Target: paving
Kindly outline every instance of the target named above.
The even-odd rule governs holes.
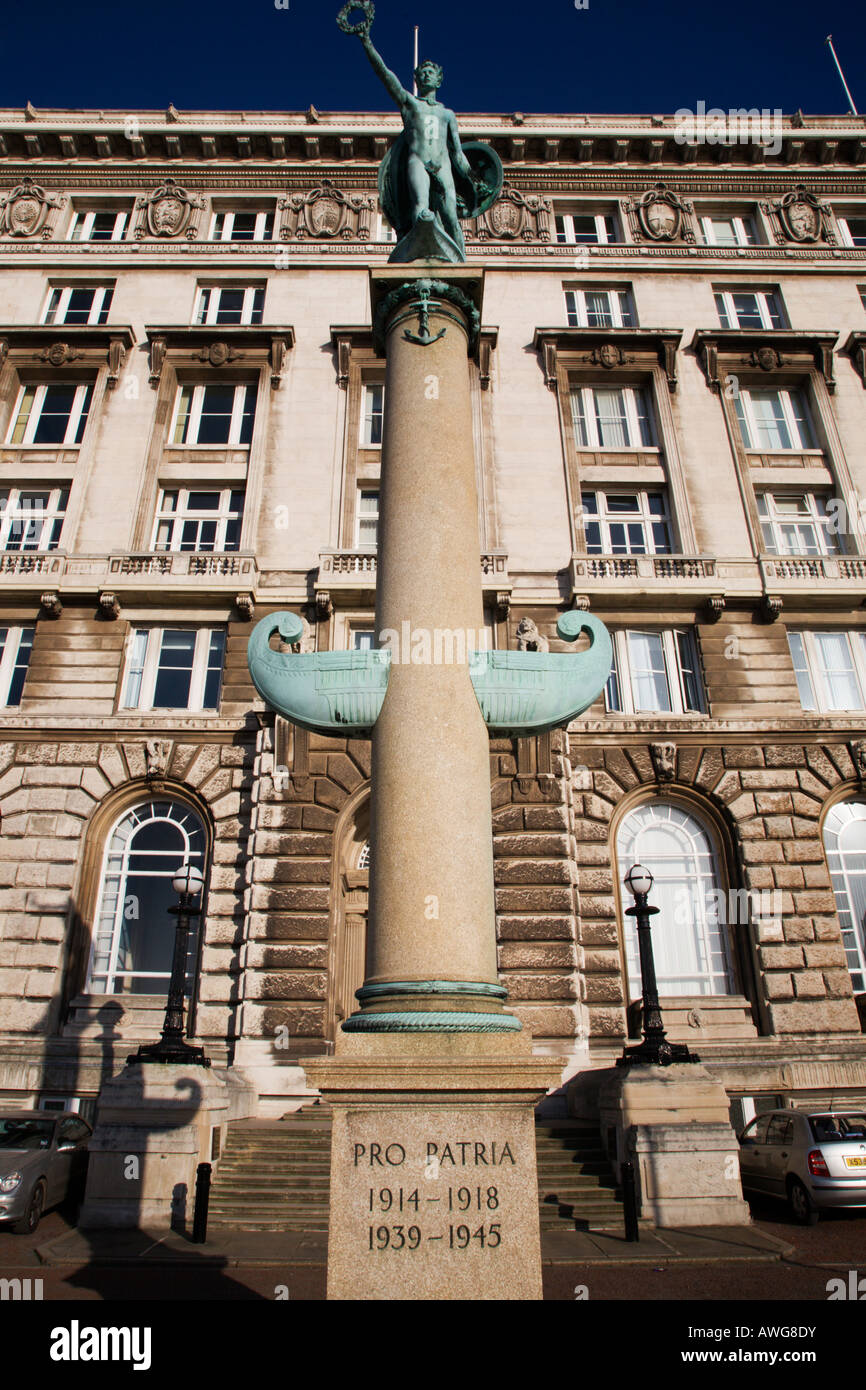
[[[36,1253],[42,1265],[137,1265],[246,1267],[284,1265],[325,1265],[328,1239],[324,1233],[231,1231],[221,1228],[211,1231],[205,1244],[194,1244],[180,1232],[112,1231],[74,1231],[36,1247]],[[611,1231],[546,1231],[542,1237],[542,1255],[544,1264],[636,1264],[648,1262],[776,1261],[791,1253],[793,1246],[754,1227],[714,1228],[670,1230],[641,1229],[639,1242],[631,1243]]]

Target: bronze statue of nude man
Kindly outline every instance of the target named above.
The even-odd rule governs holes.
[[[409,92],[384,62],[369,37],[374,7],[369,3],[347,5],[337,20],[342,29],[359,37],[372,67],[400,109],[405,133],[385,158],[380,174],[380,189],[384,211],[401,239],[409,237],[419,223],[437,222],[447,240],[439,239],[438,254],[433,253],[433,259],[465,260],[465,242],[459,218],[476,216],[494,201],[501,186],[501,165],[490,147],[472,144],[463,149],[454,112],[436,99],[444,77],[442,67],[429,59],[422,62],[414,73],[419,95]],[[353,10],[364,10],[365,20],[353,28],[348,17]],[[425,256],[400,255],[396,259],[417,259]],[[467,148],[474,156],[474,164],[467,156]]]

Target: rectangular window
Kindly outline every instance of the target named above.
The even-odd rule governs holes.
[[[608,711],[629,714],[648,712],[704,713],[704,706],[695,637],[691,629],[649,629],[645,630],[623,630],[613,633],[614,664],[606,688],[606,704]]]
[[[380,448],[382,443],[384,402],[384,386],[380,384],[366,384],[363,389],[363,409],[361,445],[366,448]]]
[[[752,245],[757,243],[757,236],[753,219],[748,216],[723,216],[710,215],[701,217],[701,227],[706,244],[723,247]]]
[[[274,211],[265,211],[236,209],[214,212],[211,230],[211,240],[218,241],[251,242],[272,240],[274,228]]]
[[[375,629],[367,629],[353,628],[351,631],[351,649],[358,651],[369,651],[375,648]]]
[[[56,286],[51,289],[43,320],[45,324],[88,325],[101,325],[107,322],[114,291],[114,285],[91,286],[79,285]]]
[[[249,286],[243,287],[212,286],[199,288],[194,322],[204,325],[253,325],[262,323],[265,287]]]
[[[789,632],[788,639],[801,702],[803,709],[826,712],[866,709],[866,633],[838,631],[814,632]]]
[[[251,443],[256,404],[256,387],[252,385],[233,385],[228,382],[206,385],[183,385],[178,390],[174,420],[171,432],[171,442],[176,445],[218,445],[247,446]]]
[[[648,398],[643,389],[631,387],[585,387],[574,387],[571,394],[576,442],[578,448],[638,448],[655,446],[655,438]]]
[[[375,240],[378,242],[396,242],[396,234],[394,230],[383,213],[379,212],[377,219]]]
[[[35,627],[0,627],[0,705],[16,706],[20,704],[35,635]]]
[[[613,215],[587,213],[555,215],[556,241],[562,244],[608,244],[618,241],[616,220]]]
[[[841,231],[843,244],[850,247],[857,247],[866,246],[866,216],[851,216],[837,219]]]
[[[805,396],[801,391],[783,389],[743,389],[733,398],[745,449],[776,451],[815,449],[816,445]]]
[[[587,287],[583,288],[566,289],[565,294],[568,323],[570,327],[636,327],[636,319],[628,289]]]
[[[781,298],[777,290],[758,290],[728,291],[715,291],[715,299],[721,327],[729,329],[783,329],[786,325]]]
[[[84,242],[96,242],[119,241],[124,239],[129,216],[128,210],[98,210],[86,211],[82,210],[74,213],[69,235],[69,240]]]
[[[839,553],[838,518],[826,512],[829,499],[810,492],[772,493],[759,493],[756,498],[765,553],[779,555],[827,555]]]
[[[239,548],[245,490],[196,490],[181,488],[160,491],[152,547],[156,552],[236,552]]]
[[[377,544],[379,512],[379,495],[378,490],[360,490],[358,496],[357,525],[357,544],[359,548],[375,548]]]
[[[121,708],[158,709],[214,710],[218,709],[225,650],[225,634],[224,630],[142,628],[132,632]]]
[[[19,445],[50,445],[77,446],[82,442],[94,388],[91,384],[57,384],[53,385],[26,385],[21,387],[7,443]]]
[[[40,551],[54,550],[58,547],[69,496],[69,488],[57,487],[49,489],[0,488],[0,550],[7,552]]]
[[[582,507],[587,553],[593,555],[668,554],[672,552],[671,529],[666,493],[662,491],[641,491],[635,492],[586,491],[582,493]]]

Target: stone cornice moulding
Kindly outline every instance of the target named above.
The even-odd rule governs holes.
[[[153,387],[159,382],[167,353],[172,352],[173,365],[185,367],[208,365],[217,368],[238,364],[244,367],[260,368],[266,360],[271,368],[271,388],[279,389],[287,355],[295,345],[294,328],[290,326],[246,325],[181,325],[149,326],[145,328],[150,354],[150,383]]]
[[[653,328],[536,328],[532,346],[541,354],[546,384],[552,390],[556,389],[559,354],[567,355],[567,370],[579,370],[585,377],[591,367],[600,368],[602,372],[631,367],[645,370],[657,363],[664,369],[669,389],[673,393],[677,385],[676,358],[683,329]]]
[[[691,343],[709,385],[715,390],[721,390],[720,358],[724,361],[725,374],[739,377],[746,373],[759,381],[761,372],[768,377],[777,372],[806,371],[814,368],[822,375],[831,394],[836,390],[833,355],[840,331],[813,332],[775,329],[698,329],[695,333]]]
[[[59,369],[76,363],[86,370],[94,370],[108,364],[106,384],[110,390],[115,388],[128,353],[136,341],[133,328],[127,325],[108,325],[90,326],[58,324],[33,326],[0,326],[0,366],[8,359],[17,368],[31,368],[39,364]]]

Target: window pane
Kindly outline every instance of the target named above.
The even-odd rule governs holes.
[[[239,442],[242,446],[251,444],[255,416],[256,400],[256,388],[249,384],[245,389],[242,418]]]
[[[11,706],[16,706],[20,704],[24,684],[34,641],[35,627],[26,627],[21,630],[20,640],[11,679],[7,703]]]
[[[680,666],[684,710],[701,713],[703,709],[700,684],[698,675],[695,640],[692,633],[678,630],[675,635]]]
[[[194,660],[196,635],[194,631],[168,630],[163,633],[153,700],[153,708],[188,708],[192,673]]]
[[[65,440],[77,388],[73,385],[50,385],[45,388],[45,394],[41,412],[33,437],[33,442],[40,444],[62,444]]]
[[[804,641],[801,633],[789,632],[788,637],[789,646],[796,677],[801,705],[804,710],[816,710],[816,703],[811,678],[806,658]]]
[[[218,709],[219,701],[224,661],[225,645],[225,633],[220,631],[210,633],[208,657],[208,664],[205,682],[203,705],[203,709]]]
[[[843,633],[815,633],[814,639],[827,694],[828,709],[845,710],[862,708],[863,703],[855,673],[847,635]]]
[[[235,391],[234,386],[220,384],[205,386],[202,391],[202,404],[201,415],[196,443],[203,444],[225,444],[229,442]]]
[[[785,418],[780,393],[776,391],[751,391],[749,395],[757,436],[755,447],[769,449],[789,449],[793,447],[790,433]]]
[[[739,328],[760,328],[764,326],[762,320],[757,297],[754,293],[734,292],[731,296]]]
[[[650,710],[670,711],[672,707],[665,665],[663,640],[660,633],[627,632],[630,675],[635,711]]]
[[[130,663],[124,702],[125,707],[132,708],[138,707],[140,700],[142,677],[147,648],[148,638],[148,630],[137,630],[134,636],[130,658]]]
[[[630,442],[623,390],[617,389],[594,388],[593,393],[596,421],[600,445],[604,447],[627,447]]]

